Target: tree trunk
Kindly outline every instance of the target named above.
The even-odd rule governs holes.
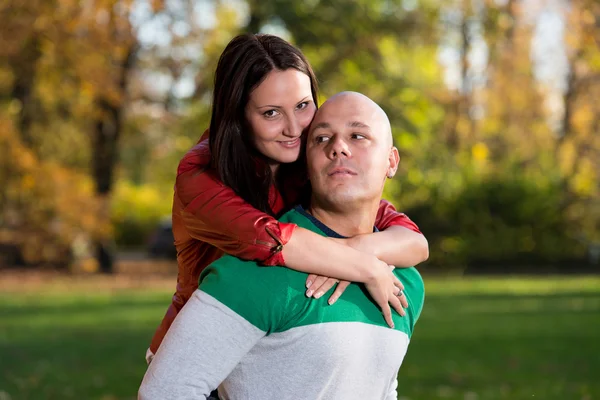
[[[35,106],[34,101],[33,92],[35,80],[35,75],[37,62],[41,54],[39,48],[37,37],[31,37],[23,52],[13,61],[12,69],[15,75],[14,84],[12,90],[11,97],[20,101],[20,108],[18,122],[19,131],[23,144],[30,148],[34,149],[34,141],[30,130],[33,120],[34,110]]]
[[[113,187],[114,173],[118,160],[119,141],[122,131],[122,122],[123,114],[126,104],[125,94],[129,73],[135,65],[137,45],[132,45],[129,50],[127,57],[123,60],[120,71],[118,86],[123,95],[118,103],[112,103],[102,98],[97,101],[99,112],[98,118],[94,124],[92,172],[95,183],[96,194],[102,202],[102,218],[108,225],[110,217],[110,195]],[[97,259],[101,273],[112,273],[114,269],[114,247],[109,234],[96,240],[95,246]]]

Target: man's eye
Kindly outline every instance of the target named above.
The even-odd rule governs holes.
[[[364,135],[356,133],[354,133],[353,135],[352,133],[352,138],[355,139],[361,140],[367,138]]]
[[[275,110],[273,109],[265,112],[263,114],[265,117],[270,118],[274,117],[279,113]]]

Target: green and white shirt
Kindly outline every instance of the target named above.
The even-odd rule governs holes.
[[[318,299],[305,297],[307,274],[282,267],[267,267],[225,255],[209,266],[201,275],[200,286],[176,318],[146,373],[139,394],[139,399],[204,399],[218,386],[222,400],[342,399],[346,400],[397,399],[397,376],[424,301],[424,286],[422,278],[415,268],[395,269],[394,273],[404,285],[409,307],[404,318],[393,311],[394,329],[388,327],[377,305],[372,301],[363,285],[352,283],[333,306],[326,302],[333,290]],[[283,215],[280,221],[293,223],[325,236],[339,236],[299,207]]]

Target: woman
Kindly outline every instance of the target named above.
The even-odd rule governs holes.
[[[428,256],[427,242],[414,223],[383,200],[376,220],[380,232],[337,242],[291,224],[279,223],[275,217],[296,204],[305,186],[302,171],[301,138],[314,116],[317,106],[317,83],[312,69],[300,51],[282,39],[269,35],[243,35],[232,39],[221,56],[216,71],[209,141],[206,132],[197,145],[185,155],[178,167],[173,206],[173,229],[178,255],[179,270],[177,288],[170,307],[155,334],[148,354],[150,358],[155,353],[174,318],[197,287],[200,273],[208,264],[227,253],[243,259],[254,260],[266,266],[283,266],[311,274],[307,281],[307,295],[319,297],[340,280],[362,282],[382,309],[387,320],[391,323],[390,303],[401,315],[403,311],[397,296],[401,296],[401,286],[387,265],[410,266],[423,262]],[[348,282],[341,282],[328,302],[333,303],[345,288]]]

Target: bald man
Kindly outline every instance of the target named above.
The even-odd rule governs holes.
[[[387,270],[402,281],[408,302],[405,316],[392,312],[393,329],[389,327],[376,304],[360,284],[352,282],[334,305],[328,305],[326,296],[311,299],[305,295],[306,274],[282,267],[261,267],[255,263],[224,256],[206,269],[200,279],[201,285],[179,314],[146,373],[139,392],[139,399],[205,399],[216,386],[222,399],[361,399],[397,399],[397,375],[424,302],[424,283],[415,268]],[[317,112],[307,139],[307,163],[313,191],[308,209],[298,206],[280,219],[333,238],[343,238],[372,232],[385,181],[396,173],[399,161],[398,150],[393,147],[389,120],[381,108],[363,94],[344,92],[329,99]]]

